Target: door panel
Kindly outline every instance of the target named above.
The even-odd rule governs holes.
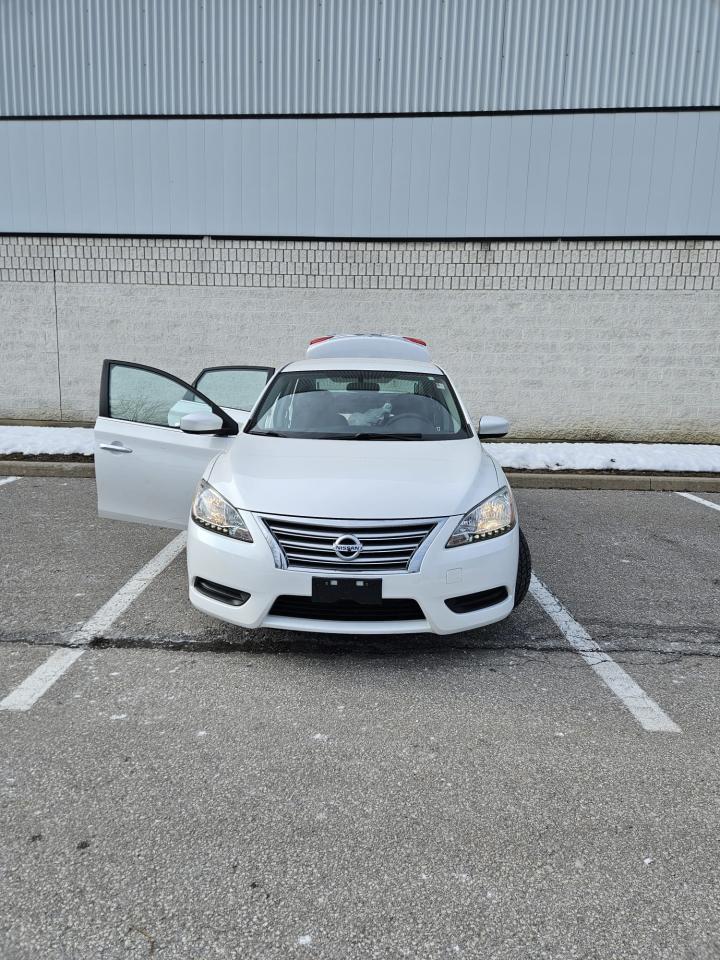
[[[265,386],[274,373],[274,368],[255,366],[225,366],[221,367],[209,367],[202,370],[192,385],[217,404],[225,409],[230,410],[250,412]]]
[[[232,438],[190,434],[164,427],[110,419],[100,417],[95,424],[95,463],[99,516],[104,517],[183,529],[187,526],[192,498],[207,464],[214,455],[225,450]],[[114,452],[106,448],[112,444],[131,452]]]
[[[227,448],[239,428],[228,414],[184,382],[164,372],[140,365],[105,360],[101,390],[100,414],[95,426],[95,463],[99,516],[183,529],[187,524],[194,491],[210,459]],[[213,411],[222,418],[224,426],[219,435],[186,434],[179,429],[179,420],[185,412]]]

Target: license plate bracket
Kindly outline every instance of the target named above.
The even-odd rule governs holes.
[[[330,577],[326,578],[312,577],[312,602],[327,603],[346,601],[352,601],[365,604],[371,604],[380,603],[382,598],[382,579],[356,577],[352,578]]]

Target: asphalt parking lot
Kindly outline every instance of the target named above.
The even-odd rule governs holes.
[[[719,495],[518,489],[517,497],[538,580],[533,595],[505,623],[453,637],[356,638],[242,631],[203,617],[187,604],[184,556],[175,532],[98,520],[93,480],[21,479],[0,486],[0,707],[0,956],[5,960],[32,958],[444,958],[718,958],[720,952],[716,878],[720,829],[720,509]],[[71,654],[55,681],[29,691],[28,682],[49,659]],[[644,725],[640,692],[663,722]],[[552,617],[541,603],[544,588],[558,601]]]

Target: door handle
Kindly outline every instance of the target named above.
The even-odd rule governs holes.
[[[99,444],[100,449],[107,450],[114,453],[132,453],[132,449],[125,446],[119,441],[117,441],[108,444],[104,443]]]

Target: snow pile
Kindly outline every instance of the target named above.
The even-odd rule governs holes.
[[[0,457],[15,454],[35,455],[44,454],[67,455],[72,454],[93,455],[93,431],[89,428],[21,427],[9,426],[0,426]]]
[[[504,467],[518,469],[559,471],[564,470],[602,470],[686,472],[720,472],[720,445],[629,443],[585,443],[581,442],[515,443],[485,443],[491,455]]]
[[[620,443],[587,443],[581,442],[515,443],[485,443],[489,451],[504,467],[516,469],[561,471],[566,470],[594,471],[598,470],[685,472],[720,472],[720,445]],[[93,431],[89,428],[61,428],[0,426],[0,456],[46,454],[44,455],[93,454]]]

